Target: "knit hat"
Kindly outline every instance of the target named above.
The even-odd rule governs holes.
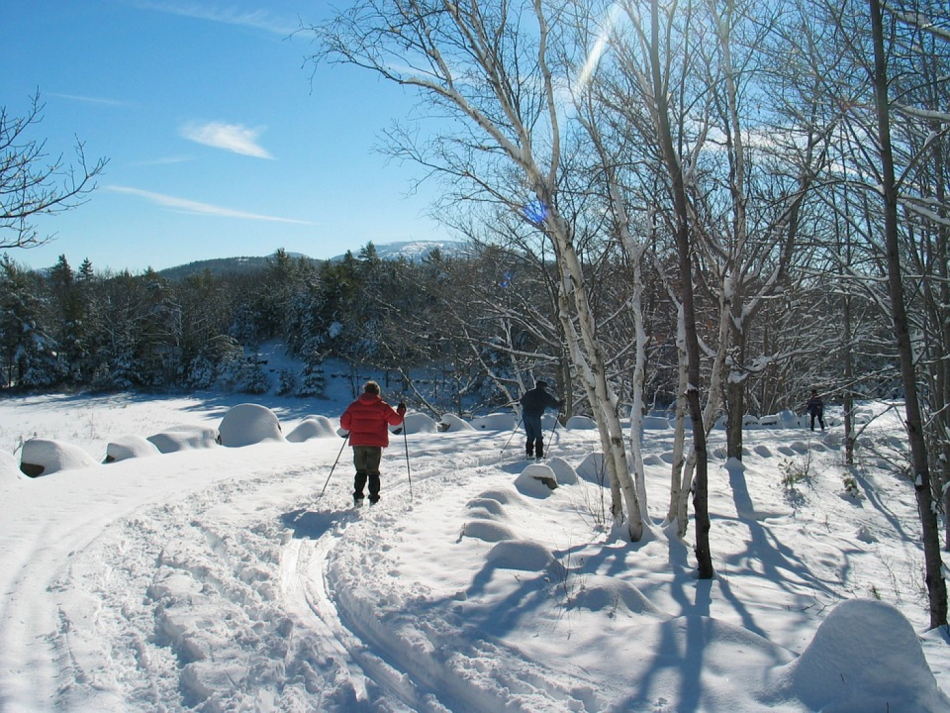
[[[548,385],[547,382],[543,381],[544,380],[540,380],[536,382],[536,387],[540,389],[546,389]]]

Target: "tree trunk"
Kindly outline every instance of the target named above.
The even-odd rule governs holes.
[[[675,148],[669,118],[668,98],[660,73],[658,0],[652,0],[651,5],[651,63],[658,138],[666,167],[673,186],[674,209],[677,217],[676,238],[683,310],[688,369],[686,397],[692,424],[693,450],[696,460],[696,470],[693,492],[693,501],[696,520],[696,536],[695,549],[700,579],[711,579],[714,575],[709,540],[710,521],[708,511],[708,459],[700,391],[700,350],[695,315],[689,209],[684,179]]]
[[[873,76],[878,124],[878,135],[881,154],[882,181],[885,215],[885,238],[887,258],[888,285],[895,338],[900,361],[901,376],[905,399],[905,418],[914,472],[914,482],[919,514],[922,524],[925,565],[925,579],[928,593],[931,629],[947,624],[947,587],[942,572],[939,532],[932,499],[931,478],[919,400],[913,355],[903,290],[898,217],[898,197],[890,130],[890,115],[888,91],[889,78],[884,43],[884,33],[881,0],[869,0],[874,51],[874,72]]]

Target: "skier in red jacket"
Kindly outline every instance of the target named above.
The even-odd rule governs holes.
[[[364,392],[357,400],[350,404],[341,416],[341,427],[349,433],[350,444],[353,448],[354,462],[356,473],[354,480],[354,504],[358,506],[362,504],[364,496],[364,488],[368,480],[370,504],[374,504],[379,501],[380,481],[380,467],[382,448],[389,445],[389,426],[397,426],[403,423],[406,407],[405,403],[400,402],[396,410],[380,398],[380,386],[374,381],[368,381],[364,386]]]

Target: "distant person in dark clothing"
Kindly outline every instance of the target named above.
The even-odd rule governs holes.
[[[526,454],[528,458],[536,457],[540,459],[543,455],[543,433],[541,420],[546,407],[561,409],[562,402],[546,391],[547,383],[543,381],[537,381],[534,388],[525,392],[520,401],[522,407],[523,421],[526,434]]]
[[[825,430],[825,423],[823,419],[823,400],[818,394],[817,390],[813,389],[811,395],[806,404],[806,410],[810,417],[810,430],[814,430],[816,418],[818,421],[822,431]]]
[[[389,445],[389,426],[397,426],[403,423],[407,405],[401,402],[395,410],[387,403],[381,399],[379,385],[374,381],[368,381],[364,386],[364,393],[355,401],[351,403],[341,416],[341,427],[349,433],[350,444],[353,448],[354,462],[356,470],[354,481],[354,504],[358,506],[362,504],[364,496],[364,488],[368,481],[370,503],[375,504],[380,498],[380,467],[382,448]]]

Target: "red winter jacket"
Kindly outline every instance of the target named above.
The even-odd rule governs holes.
[[[378,395],[370,393],[364,393],[350,405],[341,416],[341,427],[349,432],[350,446],[368,446],[385,447],[389,445],[389,433],[388,426],[398,426],[403,422],[405,409],[401,409],[397,412]]]

